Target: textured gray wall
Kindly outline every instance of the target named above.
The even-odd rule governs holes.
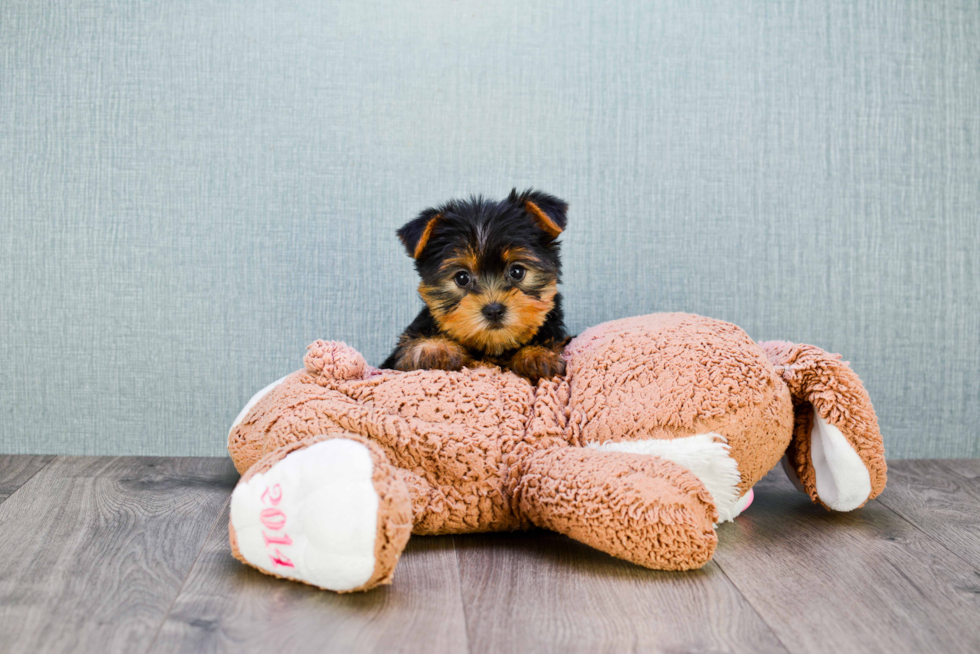
[[[412,268],[392,232],[421,208],[462,193],[504,194],[513,186],[536,185],[571,202],[564,291],[573,330],[616,317],[663,310],[688,310],[740,323],[754,338],[807,341],[844,354],[870,387],[891,457],[980,457],[980,5],[973,1],[615,2],[474,3],[470,2],[117,2],[2,0],[0,15],[0,452],[222,454],[227,426],[253,391],[299,366],[307,343],[318,337],[344,339],[377,364],[418,308]]]

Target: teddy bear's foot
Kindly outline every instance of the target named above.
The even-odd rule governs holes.
[[[334,437],[296,444],[269,454],[253,466],[236,487],[231,500],[230,536],[235,557],[271,575],[289,578],[334,591],[364,590],[390,581],[398,558],[408,539],[412,526],[412,510],[408,489],[380,450],[357,438]]]

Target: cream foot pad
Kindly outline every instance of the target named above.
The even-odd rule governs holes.
[[[295,579],[334,591],[352,590],[368,582],[375,569],[375,548],[378,529],[379,496],[372,482],[373,464],[369,449],[357,441],[336,437],[293,452],[263,473],[259,473],[236,487],[231,500],[231,520],[240,553],[250,564],[275,575]]]

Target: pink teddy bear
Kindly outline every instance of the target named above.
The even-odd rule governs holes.
[[[751,487],[782,459],[789,474],[814,501],[835,512],[853,510],[879,494],[887,481],[884,451],[874,411],[861,381],[841,358],[813,346],[779,342],[757,344],[735,325],[688,314],[655,314],[600,324],[577,337],[565,347],[566,375],[532,385],[515,374],[495,368],[401,372],[371,368],[355,350],[341,343],[318,341],[310,346],[302,369],[260,391],[242,411],[229,433],[229,452],[242,476],[231,498],[230,541],[236,558],[267,573],[340,592],[366,590],[391,581],[398,559],[411,534],[454,534],[539,527],[554,530],[612,555],[652,569],[677,570],[698,568],[710,560],[717,543],[716,524],[735,518],[751,502]]]

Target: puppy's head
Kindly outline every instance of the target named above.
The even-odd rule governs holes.
[[[476,197],[465,201],[451,201],[440,207],[427,209],[397,232],[421,275],[420,294],[442,331],[461,344],[490,355],[496,355],[525,343],[535,335],[554,306],[561,269],[557,237],[565,229],[567,203],[545,193],[529,190],[518,195],[515,189],[506,200],[495,202]]]

